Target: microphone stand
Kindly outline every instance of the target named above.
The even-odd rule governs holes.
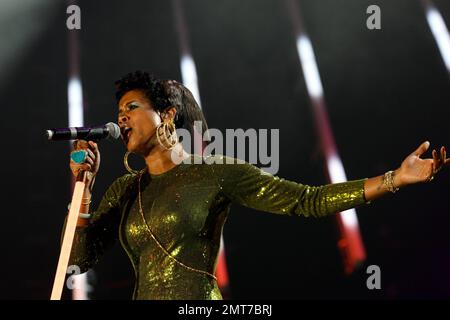
[[[82,200],[87,178],[87,171],[80,171],[77,177],[73,192],[70,208],[67,219],[58,263],[50,300],[60,300],[62,293],[69,260],[76,228],[77,222],[81,207]]]

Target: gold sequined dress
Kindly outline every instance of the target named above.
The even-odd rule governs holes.
[[[247,162],[236,164],[235,159],[218,155],[205,158],[191,154],[191,164],[184,162],[162,174],[153,175],[146,172],[141,175],[124,175],[111,184],[86,227],[77,227],[69,264],[79,266],[83,272],[94,266],[104,252],[119,239],[134,268],[136,279],[133,299],[223,299],[214,276],[223,227],[228,215],[231,203],[237,203],[257,210],[292,216],[318,217],[331,214],[364,204],[364,179],[315,187],[289,181],[267,173]],[[140,210],[139,198],[143,206]]]

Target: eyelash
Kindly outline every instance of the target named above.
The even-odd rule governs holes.
[[[134,109],[139,107],[140,106],[133,104],[129,104],[131,105],[128,105],[127,109],[130,111]]]
[[[129,112],[139,107],[139,105],[133,104],[128,104],[126,108],[128,112]],[[120,112],[118,116],[120,117],[122,114],[122,112]]]

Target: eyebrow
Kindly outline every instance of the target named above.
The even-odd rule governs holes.
[[[123,114],[123,109],[124,109],[132,103],[134,102],[138,102],[136,100],[132,100],[128,102],[124,105],[124,106],[123,108],[119,108],[119,112],[118,114],[119,116]]]

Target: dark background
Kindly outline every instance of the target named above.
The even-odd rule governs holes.
[[[301,14],[314,47],[335,140],[349,180],[378,175],[398,167],[403,159],[427,138],[434,147],[449,146],[450,92],[449,76],[425,18],[424,10],[419,1],[300,0]],[[234,205],[224,231],[232,298],[310,299],[450,298],[450,220],[449,211],[450,170],[444,170],[431,184],[412,186],[357,210],[362,235],[368,255],[365,265],[351,276],[346,276],[337,246],[338,233],[335,217],[309,219],[272,215]],[[67,93],[68,67],[66,13],[65,1],[42,1],[42,7],[24,2],[17,19],[0,19],[0,34],[9,36],[0,43],[0,50],[13,49],[8,41],[22,36],[27,46],[17,47],[0,76],[2,138],[3,214],[1,226],[0,299],[49,299],[59,252],[59,236],[70,197],[69,142],[47,142],[43,133],[46,128],[67,126]],[[327,182],[310,104],[295,45],[295,35],[283,0],[185,0],[184,8],[192,52],[197,68],[202,105],[210,128],[280,128],[280,177],[316,186]],[[102,124],[117,118],[113,83],[125,73],[139,69],[149,71],[161,78],[181,79],[179,64],[180,55],[171,1],[82,1],[78,2],[82,12],[79,34],[86,124]],[[95,270],[97,284],[93,296],[97,299],[130,299],[135,276],[125,254],[117,244],[104,258]],[[98,203],[106,187],[123,172],[122,157],[125,150],[121,143],[101,141],[102,165],[95,187],[94,203]],[[366,267],[372,263],[381,267],[382,290],[371,291],[366,288]],[[380,5],[382,16],[382,30],[368,30],[366,8],[372,4]],[[435,2],[448,25],[450,21],[450,5],[444,0]],[[25,38],[25,24],[36,30],[33,37]]]

